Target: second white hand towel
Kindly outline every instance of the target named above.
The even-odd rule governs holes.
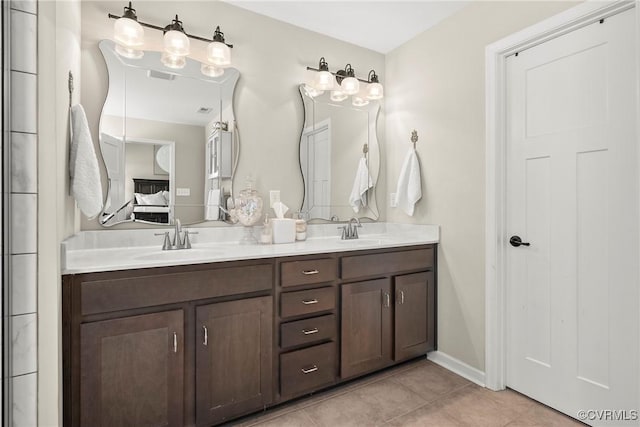
[[[355,213],[359,212],[360,207],[367,207],[367,190],[373,186],[373,182],[368,170],[366,159],[363,156],[360,160],[349,199],[349,202]]]
[[[421,184],[421,174],[419,160],[417,156],[417,152],[412,148],[405,158],[399,177],[396,193],[397,206],[401,208],[408,216],[413,216],[415,205],[422,197]]]
[[[103,207],[103,197],[99,166],[84,109],[79,103],[71,107],[70,115],[71,121],[71,136],[69,169],[71,181],[71,193],[76,200],[79,208],[87,217],[92,218],[98,215]]]

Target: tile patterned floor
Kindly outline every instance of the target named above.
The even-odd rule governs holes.
[[[236,421],[228,425],[243,427],[291,427],[410,426],[423,426],[446,427],[452,426],[495,427],[560,427],[585,425],[511,390],[496,392],[480,387],[453,373],[425,359],[422,359],[350,382],[339,387],[309,396]]]

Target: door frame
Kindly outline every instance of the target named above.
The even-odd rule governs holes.
[[[486,192],[485,219],[485,384],[491,390],[501,390],[506,388],[506,305],[506,251],[507,247],[506,210],[506,58],[515,53],[540,44],[598,21],[635,7],[636,27],[636,39],[640,47],[640,0],[619,0],[608,3],[589,0],[577,6],[491,44],[485,48],[485,116],[486,120],[485,183]],[[640,55],[636,49],[636,64],[640,67]],[[636,104],[640,106],[640,96],[636,93]],[[638,121],[640,121],[640,108],[638,109]]]

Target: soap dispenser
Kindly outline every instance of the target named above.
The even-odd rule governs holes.
[[[268,214],[265,214],[265,217],[263,226],[260,238],[260,243],[263,244],[271,244],[272,242],[272,226]]]
[[[306,240],[307,236],[307,224],[302,213],[303,212],[297,212],[297,218],[295,222],[296,226],[296,240],[301,241],[302,241]]]

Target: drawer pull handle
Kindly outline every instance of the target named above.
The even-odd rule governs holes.
[[[203,326],[204,336],[203,345],[208,346],[208,330],[206,326],[204,324]]]
[[[177,353],[178,351],[178,347],[177,334],[175,331],[173,334],[173,349],[174,353]]]
[[[319,332],[318,328],[312,328],[314,329],[307,330],[303,329],[302,331],[304,335],[310,335],[315,334]]]
[[[303,300],[302,303],[306,305],[318,304],[316,303],[320,302],[316,299],[313,299],[309,300]]]
[[[306,270],[302,271],[302,274],[305,275],[312,275],[319,274],[319,270],[315,269],[313,270]]]
[[[301,370],[303,373],[304,374],[308,374],[314,372],[318,370],[318,367],[315,365],[312,366],[314,367],[306,369],[302,368]]]

